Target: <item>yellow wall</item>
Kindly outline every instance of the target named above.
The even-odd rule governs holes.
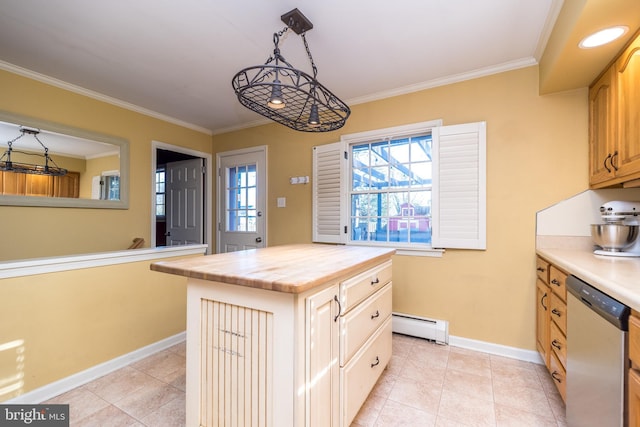
[[[0,313],[0,383],[17,374],[23,374],[24,385],[15,393],[0,395],[0,402],[48,384],[184,331],[186,327],[186,280],[181,277],[149,271],[149,261],[0,280],[0,299],[2,306]],[[23,346],[7,350],[1,350],[4,344],[23,341]],[[17,352],[21,347],[24,351],[22,361]]]
[[[214,136],[214,152],[268,144],[268,245],[311,241],[311,185],[289,185],[289,176],[311,175],[312,146],[338,141],[339,135],[442,118],[445,125],[479,121],[487,121],[487,251],[447,251],[442,258],[399,256],[394,257],[394,310],[421,316],[449,320],[451,335],[533,350],[535,346],[535,279],[535,212],[588,187],[588,134],[587,89],[544,96],[538,96],[538,67],[532,67],[351,107],[352,114],[344,128],[327,134],[305,134],[274,124]],[[287,197],[287,208],[276,208],[276,197]]]
[[[3,225],[3,241],[12,245],[0,245],[0,260],[18,259],[126,249],[134,237],[143,237],[149,246],[151,227],[151,144],[154,140],[207,153],[211,152],[211,136],[93,99],[0,70],[0,110],[123,138],[130,142],[130,193],[129,210],[56,208],[0,206],[0,215]]]
[[[86,172],[82,174],[80,178],[80,198],[91,198],[92,192],[92,180],[94,176],[99,176],[106,171],[120,170],[120,157],[117,155],[112,155],[110,156],[100,157],[86,160]]]

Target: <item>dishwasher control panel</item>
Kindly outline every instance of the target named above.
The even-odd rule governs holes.
[[[628,318],[630,314],[630,308],[615,299],[604,293],[578,278],[570,274],[566,279],[567,290],[585,305],[589,306],[592,310],[596,312],[610,323],[624,331],[628,330]]]

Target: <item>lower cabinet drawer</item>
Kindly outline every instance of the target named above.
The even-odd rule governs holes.
[[[555,353],[552,353],[550,359],[550,372],[554,382],[556,385],[563,400],[566,402],[566,372],[564,368],[560,363]]]
[[[552,321],[556,323],[556,324],[563,333],[566,334],[566,329],[567,319],[566,321],[567,310],[566,303],[559,298],[554,292],[551,292],[549,303],[550,313],[550,317]]]
[[[343,312],[348,312],[359,303],[364,300],[390,282],[392,277],[392,264],[390,260],[382,264],[345,281],[340,284],[340,301]]]
[[[341,416],[343,426],[349,426],[353,420],[390,360],[392,351],[392,320],[390,315],[375,333],[345,367],[340,369],[341,390],[343,390],[343,399],[341,399]]]
[[[340,367],[344,366],[373,333],[392,313],[392,284],[388,283],[385,287],[357,306],[356,308],[340,318],[341,327],[340,344]]]
[[[551,349],[555,354],[559,360],[562,365],[566,370],[566,338],[555,323],[551,322],[550,331],[550,341]]]

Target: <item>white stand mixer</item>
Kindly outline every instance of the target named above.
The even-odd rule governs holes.
[[[610,201],[603,204],[600,208],[600,213],[604,222],[604,226],[611,225],[631,225],[640,226],[640,202],[628,201]],[[640,257],[640,238],[636,237],[634,243],[630,246],[623,249],[598,249],[593,252],[596,254],[601,255],[623,257]]]

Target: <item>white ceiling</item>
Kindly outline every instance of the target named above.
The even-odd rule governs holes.
[[[318,72],[318,80],[350,105],[478,76],[536,64],[540,59],[564,0],[319,0],[232,0],[129,0],[97,1],[75,0],[0,0],[0,67],[38,77],[46,76],[85,92],[122,103],[214,133],[240,128],[263,122],[262,117],[238,104],[231,86],[233,75],[243,68],[264,63],[273,51],[273,33],[285,28],[279,16],[294,8],[300,9],[314,25],[307,38]],[[290,30],[280,42],[282,55],[297,68],[311,72],[301,38]]]

